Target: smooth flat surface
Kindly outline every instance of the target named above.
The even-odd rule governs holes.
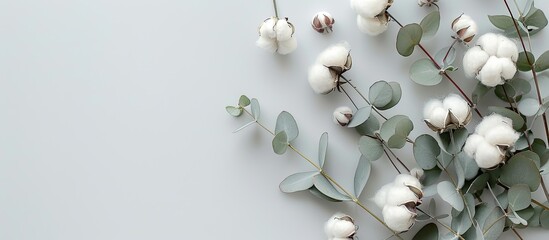
[[[352,48],[354,67],[348,74],[364,92],[376,80],[399,81],[404,90],[402,103],[386,114],[407,113],[416,124],[412,138],[429,131],[422,123],[420,113],[424,102],[430,97],[441,97],[454,90],[447,82],[428,88],[414,84],[406,77],[412,61],[424,56],[417,51],[409,58],[401,58],[394,48],[397,26],[392,22],[389,31],[375,39],[360,33],[355,24],[355,15],[347,1],[278,1],[281,15],[288,16],[297,29],[298,50],[287,56],[273,55],[255,47],[256,30],[261,21],[273,14],[271,1],[98,0],[94,1],[56,0],[0,0],[0,240],[55,239],[324,239],[323,224],[334,212],[341,211],[353,215],[360,226],[358,236],[362,239],[385,239],[389,233],[360,209],[349,203],[326,203],[306,193],[284,194],[278,190],[278,183],[289,174],[312,169],[294,153],[278,156],[271,152],[271,136],[255,126],[236,134],[230,133],[249,120],[229,118],[224,109],[226,105],[235,104],[241,93],[258,98],[262,106],[263,122],[272,127],[279,111],[287,110],[297,118],[301,132],[296,144],[306,155],[315,156],[319,135],[325,131],[330,133],[330,142],[327,169],[346,186],[351,186],[353,173],[360,154],[357,148],[358,134],[332,124],[331,113],[336,106],[349,104],[342,94],[320,96],[313,93],[306,80],[307,70],[321,50],[333,43],[348,41]],[[468,1],[441,1],[442,23],[437,39],[425,43],[433,53],[451,43],[449,23],[462,13],[470,14],[478,22],[481,33],[495,30],[488,21],[486,14],[507,14],[501,1]],[[386,159],[375,162],[371,179],[362,198],[375,212],[381,212],[367,200],[379,186],[392,179],[395,174]],[[416,7],[416,1],[397,0],[390,11],[403,23],[418,22],[430,9]],[[336,17],[335,33],[325,36],[315,33],[309,26],[312,14],[325,9]],[[549,30],[545,30],[533,40],[536,56],[548,48]],[[469,93],[476,81],[464,78],[462,71],[452,74]],[[521,231],[527,239],[541,239],[547,232],[536,230]],[[397,152],[407,163],[413,164],[410,148]],[[548,1],[538,1],[538,7],[549,13]],[[502,239],[515,239],[511,233],[505,233]],[[465,48],[460,46],[458,60]],[[417,226],[407,237],[419,230]]]

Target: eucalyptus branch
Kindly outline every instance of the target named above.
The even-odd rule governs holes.
[[[410,170],[402,161],[394,152],[387,144],[379,135],[375,135],[382,144],[391,154],[409,173],[410,171]]]
[[[451,51],[454,45],[458,42],[459,42],[459,39],[458,38],[454,38],[454,40],[448,50],[445,54],[444,59],[443,57],[442,63],[444,63],[449,55],[449,54]]]
[[[398,168],[394,162],[385,148],[383,148],[383,150],[385,154],[393,166],[395,170],[396,170],[398,174],[401,174],[401,172]]]
[[[463,90],[452,78],[449,74],[444,71],[441,71],[441,74],[449,80],[452,84],[460,93],[466,100],[473,109],[474,109],[478,116],[482,118],[483,116],[480,111],[476,108],[476,106],[473,102]],[[441,69],[441,67],[436,61],[433,57],[424,47],[420,42],[417,46],[420,48],[433,64],[437,69]],[[391,19],[397,23],[401,28],[404,27],[396,18],[387,11],[387,13]]]
[[[517,108],[511,103],[511,99],[508,94],[505,88],[506,87],[502,87],[504,93],[507,100],[507,101],[512,109],[515,113],[519,114],[519,112]],[[533,149],[529,139],[528,133],[525,129],[525,131],[522,131],[522,133],[525,137],[530,151],[533,151]],[[516,102],[514,98],[513,97],[513,101],[515,104],[516,106]]]
[[[447,229],[449,231],[457,237],[462,240],[465,240],[460,234],[455,231],[449,226],[440,221],[439,220],[428,213],[419,208],[415,208],[419,211],[426,215],[431,219],[438,223],[440,225]]]
[[[535,85],[538,103],[541,105],[543,104],[542,96],[541,93],[537,74],[535,70],[534,63],[526,53],[528,52],[523,38],[521,35],[521,32],[508,3],[507,0],[503,0],[504,3],[512,20],[519,39],[521,43],[521,45],[525,53],[526,58],[527,62],[530,67]],[[549,141],[549,127],[546,113],[543,113],[542,115],[546,136],[547,141]],[[549,196],[548,199],[549,201]]]
[[[345,83],[349,84],[349,86],[351,86],[361,97],[368,105],[371,105],[373,110],[381,117],[385,120],[389,119],[383,115],[377,108],[370,103],[370,102],[362,93],[355,85],[351,83],[351,81],[346,78],[342,75],[341,74],[341,78],[344,79]]]
[[[397,237],[402,240],[398,232],[393,231],[382,219],[366,207],[357,197],[352,194],[345,188],[334,179],[316,163],[306,156],[294,146],[292,144],[288,144],[288,147],[298,154],[298,155],[309,163],[320,172],[320,174],[326,178],[326,179],[332,183],[356,204],[364,210],[389,230]],[[256,120],[257,121],[253,121],[266,131],[275,137],[275,133],[260,122]],[[243,110],[245,113],[253,118],[253,116],[247,109],[243,108]]]
[[[511,228],[511,229],[520,240],[523,240],[523,238],[518,232],[515,228]]]

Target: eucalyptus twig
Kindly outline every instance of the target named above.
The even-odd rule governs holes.
[[[440,225],[447,229],[449,231],[457,237],[462,240],[465,240],[460,234],[455,231],[449,226],[440,221],[436,218],[431,215],[423,210],[419,208],[415,208],[419,211],[426,215],[431,219],[438,223]]]
[[[345,82],[346,83],[354,89],[368,105],[371,105],[373,110],[381,117],[385,120],[389,119],[387,118],[381,113],[380,113],[378,109],[370,103],[370,102],[355,85],[351,83],[351,81],[346,78],[342,75],[341,76],[341,77]]]
[[[523,38],[521,35],[521,32],[508,3],[507,0],[503,0],[504,3],[512,20],[519,39],[521,43],[521,45],[525,53],[526,58],[527,62],[531,69],[532,74],[536,89],[538,103],[541,105],[543,104],[543,100],[542,100],[538,77],[534,67],[534,63],[526,53],[528,52]],[[543,113],[542,115],[546,136],[547,141],[549,141],[549,127],[546,113]],[[548,199],[549,201],[549,196]]]
[[[511,99],[508,94],[504,86],[502,88],[506,98],[510,106],[514,112],[519,113],[517,107],[516,109],[512,103],[511,104]],[[526,130],[521,133],[526,137],[526,141],[528,145],[530,151],[533,151],[533,149],[528,136],[528,132]],[[513,97],[513,101],[516,105],[516,102],[514,98]]]
[[[511,229],[520,240],[523,240],[523,238],[518,232],[515,228],[511,228]]]
[[[351,97],[343,87],[340,88],[348,98],[355,108],[358,110],[358,107],[357,106]]]
[[[478,116],[482,118],[483,116],[479,110],[478,110],[473,102],[463,90],[449,75],[449,74],[444,71],[441,71],[441,74],[449,80],[452,84],[460,93],[466,100],[470,106],[474,109]],[[420,42],[417,46],[419,47],[430,60],[437,69],[441,69],[441,67],[436,61],[433,57],[424,47]],[[387,11],[387,13],[391,19],[397,23],[401,28],[404,27],[396,18]]]
[[[389,160],[393,166],[394,168],[398,173],[399,174],[401,174],[401,172],[396,165],[384,147],[383,150]]]
[[[394,152],[387,144],[378,134],[377,136],[378,140],[381,142],[384,147],[385,148],[389,151],[394,158],[396,158],[399,163],[409,172],[410,172],[410,170],[402,161]],[[385,152],[385,149],[384,150]]]
[[[352,194],[345,188],[334,179],[316,163],[306,156],[294,146],[292,144],[288,144],[288,147],[298,154],[298,155],[309,163],[320,172],[320,174],[333,184],[356,204],[364,210],[394,234],[398,238],[402,240],[403,239],[398,232],[394,231],[378,216],[366,207],[357,197]],[[274,136],[274,132],[258,121],[253,121],[256,123],[262,128],[269,133]],[[254,117],[247,109],[243,108],[244,112],[250,116]]]
[[[446,53],[442,61],[443,65],[444,64],[451,51],[453,47],[459,40],[458,38],[454,38],[454,40]]]

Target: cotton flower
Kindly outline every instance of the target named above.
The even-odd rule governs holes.
[[[315,93],[322,94],[326,94],[331,92],[339,86],[341,74],[349,70],[352,66],[352,59],[350,53],[350,46],[345,42],[330,46],[327,49],[320,53],[316,60],[314,65],[310,67],[308,75],[308,82]]]
[[[475,159],[476,163],[480,168],[489,169],[495,167],[506,159],[506,153],[508,149],[514,146],[520,135],[512,127],[512,120],[497,114],[492,114],[492,115],[485,117],[477,126],[474,133],[468,137],[463,150],[466,154]]]
[[[379,189],[373,199],[377,206],[381,208],[384,220],[385,223],[393,230],[399,232],[407,231],[415,223],[416,211],[416,206],[421,204],[421,199],[423,196],[422,187],[418,178],[407,174],[400,174],[396,176],[394,181],[385,185]],[[417,170],[413,171],[415,176],[420,176],[423,174]]]
[[[438,0],[418,0],[418,5],[421,7],[425,6],[430,7],[432,5],[436,5],[436,2],[438,2]]]
[[[339,124],[337,125],[345,126],[349,123],[353,116],[353,112],[352,111],[349,107],[345,106],[343,106],[335,109],[335,110],[333,113],[333,119],[334,123]]]
[[[515,43],[505,36],[492,33],[486,33],[477,40],[477,45],[469,49],[464,56],[463,61],[463,66],[465,73],[468,77],[474,77],[481,81],[481,83],[489,87],[505,84],[505,80],[511,79],[516,74],[516,62],[518,58],[518,49]]]
[[[287,18],[279,19],[275,17],[272,17],[267,19],[260,25],[259,30],[259,37],[255,44],[259,47],[274,53],[275,52],[284,55],[288,54],[295,50],[297,46],[297,42],[294,36],[295,30],[294,26],[289,22]]]
[[[361,31],[370,35],[375,36],[380,34],[387,30],[388,19],[388,15],[386,11],[392,4],[393,0],[351,0],[351,6],[355,11],[358,14],[357,19],[357,25]]]
[[[473,20],[470,16],[462,14],[462,15],[457,18],[452,22],[451,26],[453,31],[457,34],[457,38],[467,44],[472,41],[475,35],[477,34],[478,30],[477,24]]]
[[[327,33],[332,32],[332,28],[334,23],[335,23],[335,19],[327,12],[320,12],[315,14],[312,20],[311,24],[314,30],[320,33]]]
[[[471,109],[466,101],[458,95],[454,94],[451,94],[442,100],[437,99],[433,99],[426,103],[424,107],[424,120],[431,130],[441,133],[448,130],[460,128],[466,125],[470,122],[472,115]]]
[[[330,218],[325,224],[324,229],[326,234],[330,240],[343,240],[352,239],[356,233],[357,227],[355,224],[353,219],[349,216],[341,213],[337,213]]]

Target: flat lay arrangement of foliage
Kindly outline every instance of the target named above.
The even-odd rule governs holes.
[[[549,51],[542,51],[531,44],[530,39],[546,28],[548,22],[543,10],[536,8],[533,0],[491,0],[495,4],[503,4],[508,11],[485,18],[499,30],[480,34],[476,23],[482,19],[473,19],[466,14],[452,17],[453,42],[438,51],[431,51],[424,44],[426,39],[436,39],[441,20],[440,4],[450,4],[449,1],[418,0],[418,6],[430,9],[419,23],[402,23],[391,12],[391,8],[398,6],[398,0],[351,0],[350,5],[357,17],[355,29],[373,37],[382,34],[390,27],[399,28],[398,34],[394,36],[395,48],[386,51],[406,57],[419,50],[423,57],[412,63],[407,78],[427,88],[448,80],[455,91],[447,93],[444,98],[430,100],[422,107],[424,122],[414,123],[406,114],[388,115],[384,111],[399,105],[404,90],[397,81],[373,81],[368,89],[360,89],[344,73],[354,70],[351,46],[346,42],[337,42],[318,54],[308,70],[307,81],[316,94],[344,94],[349,102],[333,111],[333,121],[342,127],[355,129],[361,137],[356,146],[361,155],[355,170],[353,188],[345,187],[324,168],[328,146],[328,132],[319,136],[317,153],[303,153],[293,142],[299,135],[299,127],[291,113],[284,111],[279,114],[274,128],[263,124],[259,100],[242,95],[236,105],[227,106],[226,110],[231,116],[249,119],[236,133],[254,124],[272,136],[272,150],[279,155],[294,151],[311,166],[310,170],[290,175],[280,183],[280,191],[287,193],[307,191],[320,198],[335,202],[349,202],[357,206],[379,223],[379,231],[387,231],[387,238],[404,239],[447,239],[486,240],[497,239],[504,233],[523,239],[520,232],[527,228],[549,228],[549,193],[544,176],[549,173],[549,123],[546,115],[549,108],[549,98],[542,95],[539,73],[549,69]],[[290,54],[297,48],[296,31],[290,18],[280,17],[276,1],[266,2],[274,6],[274,16],[263,21],[259,27],[258,47],[277,54]],[[324,229],[328,239],[340,240],[357,238],[358,225],[351,216],[337,212],[326,223]],[[390,161],[395,171],[394,180],[382,186],[376,186],[377,191],[370,200],[360,196],[368,182],[372,166],[378,161]],[[329,12],[319,12],[311,19],[311,27],[320,34],[330,34],[336,21]],[[465,92],[451,75],[456,71],[462,71],[472,81],[478,82],[473,92]],[[415,168],[408,166],[394,149],[401,149],[410,144]],[[410,136],[415,124],[426,124],[433,131],[422,133],[413,140]],[[452,210],[447,214],[437,214],[437,205],[447,204]],[[539,189],[543,194],[543,199],[532,195]],[[464,51],[463,58],[457,59],[456,51]],[[476,106],[486,106],[487,111],[482,111]],[[487,107],[486,102],[500,103]],[[471,124],[474,117],[479,124]],[[485,101],[491,98],[499,101]]]

